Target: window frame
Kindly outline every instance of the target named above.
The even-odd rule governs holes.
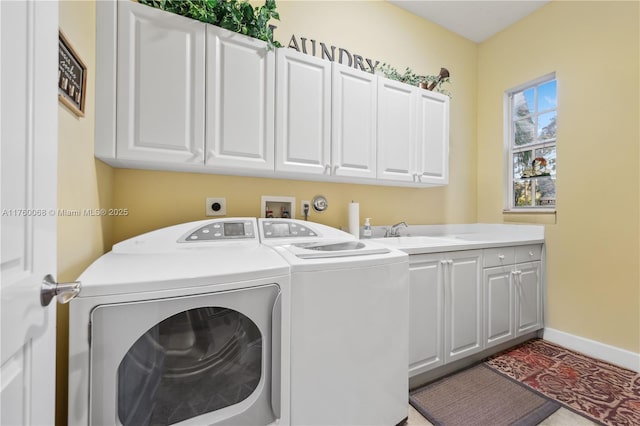
[[[513,158],[515,153],[526,151],[533,151],[551,146],[556,147],[557,154],[557,133],[555,139],[549,139],[524,145],[520,148],[514,148],[512,138],[514,132],[513,127],[515,122],[513,114],[513,94],[524,91],[530,88],[537,87],[545,83],[556,80],[556,97],[557,95],[557,82],[556,73],[553,72],[512,88],[504,92],[503,109],[503,140],[504,164],[506,165],[504,177],[503,199],[503,213],[555,213],[557,209],[557,204],[550,206],[536,206],[516,207],[514,201],[514,180],[513,169],[514,165]],[[558,109],[557,107],[549,109],[537,111],[538,91],[536,89],[534,101],[536,106],[536,117],[551,111],[556,111],[556,118]],[[535,180],[532,179],[532,193],[535,194]]]

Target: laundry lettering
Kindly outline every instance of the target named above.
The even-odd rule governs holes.
[[[345,48],[337,47],[332,45],[328,46],[323,42],[319,42],[313,39],[302,37],[296,37],[296,35],[292,35],[288,43],[288,47],[302,53],[320,57],[331,62],[337,62],[341,64],[368,72],[373,73],[380,61],[364,57],[358,54],[353,54]]]

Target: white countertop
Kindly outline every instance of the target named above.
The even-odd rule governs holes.
[[[372,241],[378,242],[403,251],[409,254],[418,254],[477,249],[496,247],[544,243],[544,227],[539,225],[474,224],[450,224],[446,225],[412,225],[400,228],[400,237],[383,238],[388,226],[373,226],[373,236]]]

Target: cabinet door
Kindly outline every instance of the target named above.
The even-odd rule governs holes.
[[[439,257],[430,257],[416,261],[411,260],[409,280],[410,290],[409,323],[409,376],[411,377],[444,364],[442,337],[443,285],[444,269]]]
[[[306,174],[330,174],[331,110],[331,62],[327,61],[289,49],[278,49],[277,58],[276,134],[276,170],[287,172],[298,172]]]
[[[206,150],[206,166],[274,170],[274,125],[275,55],[274,51],[268,51],[266,43],[252,38],[244,36],[207,24],[206,59],[207,78],[206,83]]]
[[[477,250],[466,251],[447,254],[446,266],[445,297],[445,362],[454,361],[480,351],[483,347],[482,340],[482,316],[481,269],[481,251]]]
[[[514,324],[515,307],[514,286],[513,266],[503,266],[505,267],[486,268],[483,272],[484,316],[484,341],[485,347],[489,347],[511,339],[515,337]]]
[[[117,78],[117,159],[157,162],[186,163],[203,164],[204,124],[205,24],[133,2],[118,2],[118,55]]]
[[[540,329],[542,326],[542,292],[541,269],[541,262],[537,261],[528,263],[516,264],[517,281],[516,288],[517,297],[516,310],[516,331],[518,336],[533,331]]]
[[[424,183],[444,185],[448,183],[449,139],[449,98],[445,95],[425,90],[418,90],[417,147],[417,163],[416,168],[419,181]]]
[[[416,154],[415,145],[416,94],[417,88],[406,84],[384,78],[378,76],[378,123],[377,146],[377,175],[378,179],[412,182],[416,180],[415,169],[415,158]]]
[[[332,63],[332,156],[333,174],[339,176],[348,176],[370,178],[376,177],[377,84],[376,76],[341,64]]]

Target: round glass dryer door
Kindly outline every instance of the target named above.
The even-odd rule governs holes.
[[[277,398],[272,401],[272,346],[278,347],[279,333],[272,333],[272,323],[280,324],[279,318],[271,318],[280,310],[273,307],[278,303],[279,289],[275,284],[260,287],[172,299],[98,306],[92,313],[91,417],[95,424],[113,423],[125,425],[170,425],[190,420],[205,424],[270,424],[278,417]]]
[[[207,307],[188,310],[171,316],[150,329],[136,341],[126,354],[118,368],[118,417],[123,425],[173,424],[239,403],[255,391],[261,379],[263,339],[256,324],[240,312],[223,307]]]

